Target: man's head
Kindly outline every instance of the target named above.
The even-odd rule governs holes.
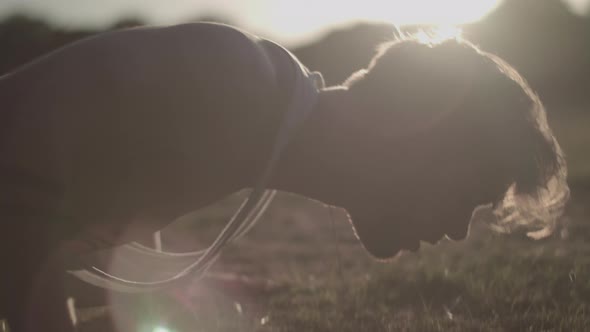
[[[542,235],[550,233],[568,195],[565,164],[561,150],[548,126],[543,105],[520,75],[510,66],[498,57],[481,51],[466,41],[451,39],[431,45],[411,38],[383,45],[367,68],[356,73],[344,83],[356,114],[346,129],[352,138],[362,140],[351,144],[365,147],[355,152],[355,166],[362,171],[363,182],[370,188],[347,206],[357,234],[367,250],[376,258],[390,258],[403,249],[416,249],[420,240],[436,242],[445,234],[454,239],[466,237],[473,210],[479,205],[492,204],[499,217],[497,226],[510,230],[517,226],[531,226]]]

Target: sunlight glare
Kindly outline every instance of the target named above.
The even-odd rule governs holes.
[[[421,30],[411,36],[415,38],[420,42],[424,44],[438,44],[446,40],[453,39],[457,39],[461,38],[462,32],[460,28],[456,26],[451,26],[443,25],[427,30],[428,31]]]
[[[445,1],[435,0],[391,0],[387,1],[379,0],[351,1],[330,1],[300,0],[296,2],[284,0],[269,2],[264,17],[255,15],[257,22],[247,22],[262,29],[264,25],[274,27],[275,33],[280,34],[283,40],[298,37],[305,35],[309,37],[325,28],[357,21],[378,21],[392,23],[399,26],[416,24],[454,26],[474,22],[480,19],[497,7],[501,0],[449,0]]]
[[[589,15],[590,13],[590,0],[564,0],[565,3],[571,11],[578,15]]]
[[[474,22],[480,19],[495,8],[499,2],[498,0],[449,0],[445,1],[429,0],[416,0],[414,1],[394,1],[390,2],[380,1],[378,8],[375,8],[375,16],[399,25],[412,24],[443,25],[456,25]]]

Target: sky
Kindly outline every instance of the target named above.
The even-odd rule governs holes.
[[[57,25],[68,27],[99,27],[111,24],[123,18],[136,17],[156,25],[163,25],[192,20],[205,16],[221,17],[256,34],[292,45],[303,43],[320,35],[331,27],[359,20],[375,20],[395,23],[400,25],[407,24],[422,23],[452,25],[476,21],[494,9],[503,0],[366,0],[360,1],[328,0],[139,0],[0,0],[0,18],[16,13],[25,13],[44,18]],[[564,0],[576,12],[587,12],[590,7],[590,0]]]

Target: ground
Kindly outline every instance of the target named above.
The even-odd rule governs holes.
[[[469,240],[458,242],[444,240],[436,246],[424,244],[418,253],[406,253],[389,262],[377,262],[369,258],[355,238],[341,210],[330,212],[327,207],[284,194],[258,226],[245,238],[236,243],[226,251],[212,273],[229,273],[257,280],[273,280],[264,287],[257,284],[248,290],[232,287],[232,282],[211,287],[212,281],[197,282],[183,291],[122,300],[114,297],[117,327],[119,331],[138,330],[142,332],[196,331],[586,331],[590,326],[590,225],[587,220],[590,197],[582,191],[578,196],[575,192],[562,226],[551,238],[535,241],[518,234],[504,235],[493,233],[482,223],[473,223]],[[104,316],[81,324],[81,331],[105,331]],[[213,223],[224,215],[219,207],[208,216]],[[182,234],[188,235],[187,225],[177,225]]]

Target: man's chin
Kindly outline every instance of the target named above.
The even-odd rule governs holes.
[[[370,256],[378,261],[385,262],[391,261],[401,256],[405,253],[412,252],[417,252],[420,247],[420,241],[416,241],[416,242],[408,245],[402,246],[391,246],[387,248],[367,245],[363,243],[364,248],[366,249]]]
[[[380,247],[373,245],[362,243],[365,249],[371,257],[379,261],[386,261],[390,260],[394,258],[401,252],[401,248],[388,248]]]
[[[401,252],[408,251],[415,252],[419,250],[420,246],[420,239],[414,234],[405,234],[402,236],[399,229],[389,229],[381,231],[375,231],[382,228],[376,226],[368,227],[372,224],[360,224],[352,222],[355,219],[350,219],[356,236],[360,241],[364,248],[369,254],[373,258],[379,261],[387,261],[397,258]]]

